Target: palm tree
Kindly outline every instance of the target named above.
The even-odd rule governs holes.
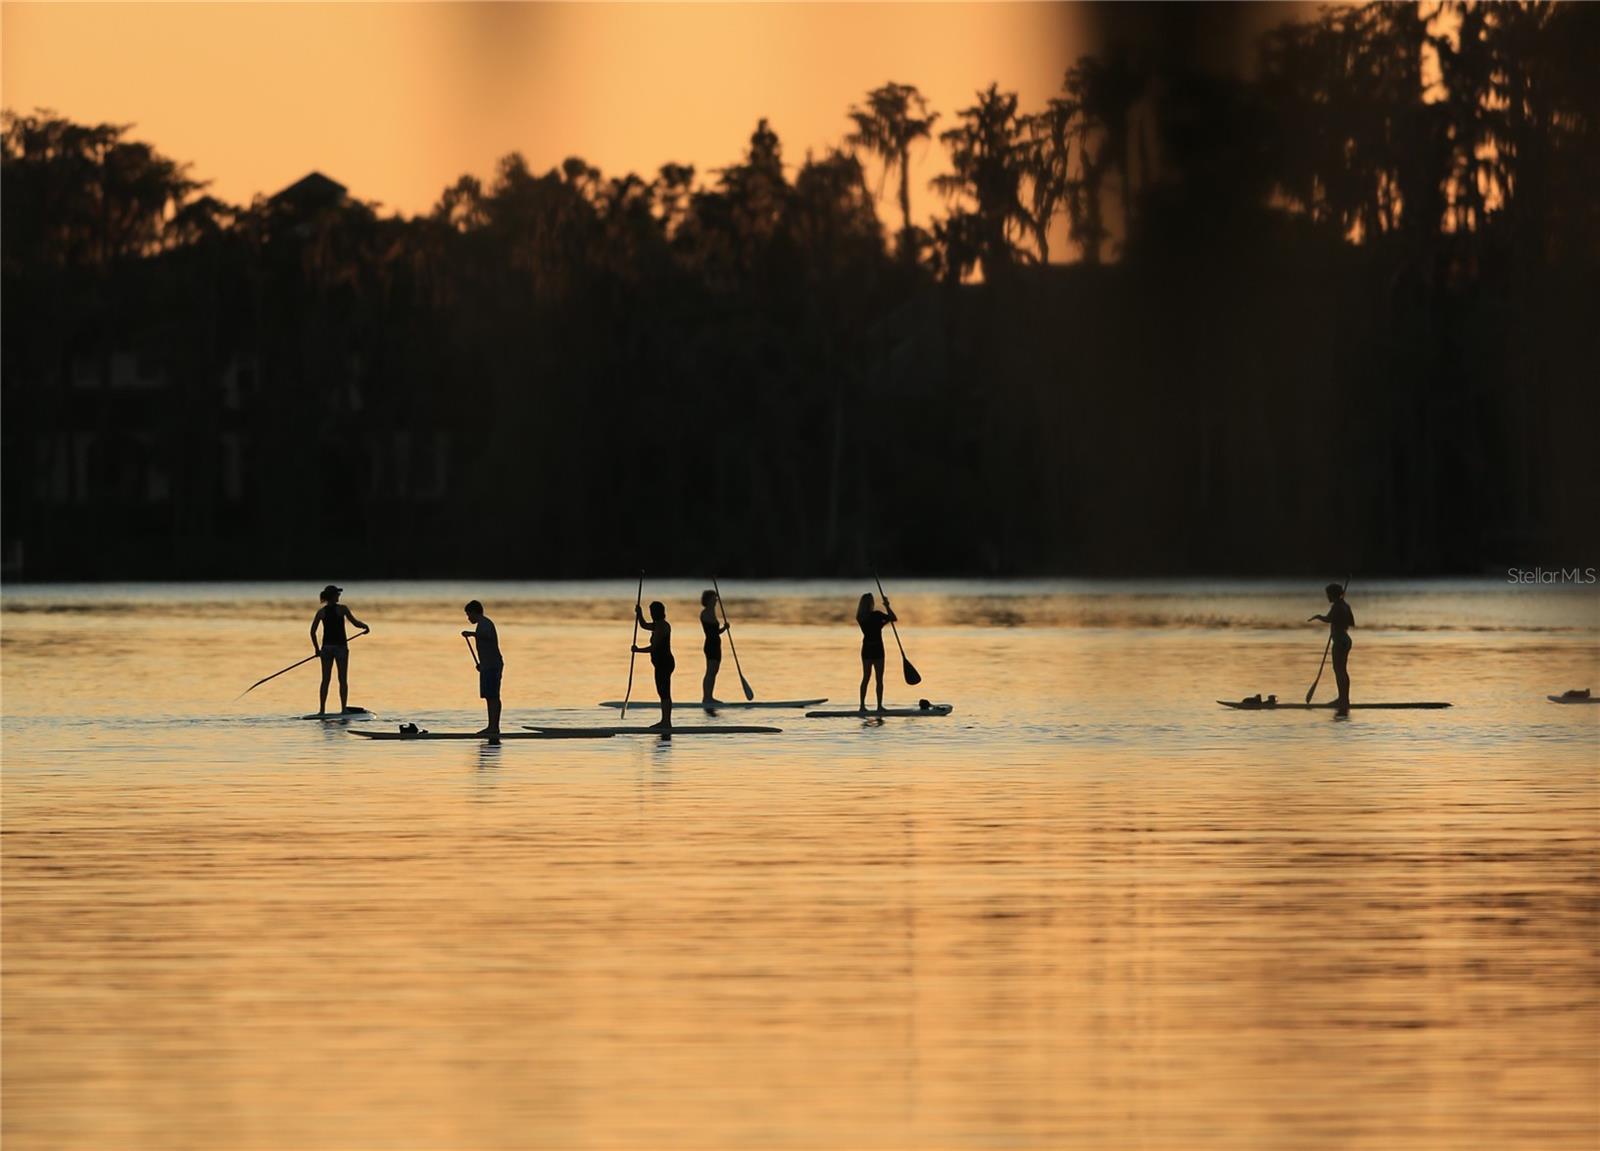
[[[929,138],[939,113],[929,112],[927,101],[915,86],[896,83],[891,81],[867,94],[865,107],[852,106],[849,115],[857,129],[846,137],[852,147],[866,149],[883,161],[885,178],[897,170],[899,174],[899,203],[903,219],[899,247],[902,253],[914,253],[910,215],[909,172],[909,148],[916,140]]]

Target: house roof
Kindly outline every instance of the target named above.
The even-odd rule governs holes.
[[[347,193],[346,187],[319,172],[314,171],[270,197],[272,202],[286,202],[303,205],[335,202],[343,199]]]

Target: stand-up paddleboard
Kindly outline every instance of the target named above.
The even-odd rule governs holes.
[[[311,720],[334,721],[367,716],[372,714],[368,709],[361,707],[347,707],[341,712],[315,713],[299,716],[299,720]]]
[[[1581,692],[1570,691],[1561,695],[1551,695],[1546,697],[1549,701],[1560,704],[1595,704],[1600,703],[1600,698],[1591,694],[1587,689]]]
[[[926,707],[918,706],[907,707],[903,706],[886,707],[882,709],[869,708],[863,709],[813,710],[805,713],[807,718],[867,718],[890,717],[923,717],[946,716],[952,712],[953,706],[949,704],[930,704]]]
[[[383,731],[368,729],[348,729],[347,734],[375,740],[413,741],[430,740],[467,740],[496,742],[502,740],[520,740],[574,738],[608,738],[610,733],[588,732],[503,731],[498,735],[488,735],[475,732],[432,732],[424,730],[415,732]]]
[[[826,696],[817,699],[757,701],[734,701],[705,704],[699,701],[687,702],[674,700],[674,710],[704,710],[710,712],[725,710],[762,708],[795,708],[812,707],[827,701]],[[628,702],[630,708],[659,709],[659,702],[647,700]],[[622,708],[622,701],[604,701],[596,706],[608,708]]]
[[[1300,710],[1334,710],[1339,706],[1333,702],[1310,704],[1243,700],[1239,701],[1218,701],[1219,705],[1233,709],[1255,711]],[[1452,707],[1452,703],[1439,701],[1351,703],[1350,710],[1391,710],[1440,709]]]
[[[722,725],[717,726],[697,725],[664,727],[636,725],[592,727],[543,727],[531,725],[523,725],[527,730],[552,735],[565,735],[575,737],[625,735],[657,736],[702,735],[778,734],[782,732],[781,728],[762,726]]]

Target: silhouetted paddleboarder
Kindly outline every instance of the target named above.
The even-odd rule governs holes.
[[[355,617],[348,607],[338,602],[343,589],[330,584],[325,587],[320,594],[321,605],[311,621],[310,634],[314,650],[321,660],[321,674],[318,715],[326,715],[326,702],[332,670],[337,664],[341,715],[348,707],[348,686],[349,638],[345,626],[346,619],[364,634],[371,629]],[[318,624],[323,630],[320,645],[318,639]]]
[[[721,636],[727,629],[726,625],[719,623],[715,612],[718,596],[714,589],[703,590],[700,600],[702,607],[700,622],[705,636],[703,648],[706,662],[706,669],[702,684],[702,703],[708,705],[715,703],[714,690],[722,656]]]
[[[651,658],[656,686],[661,703],[662,719],[652,727],[670,728],[672,710],[671,677],[675,668],[675,662],[671,649],[671,627],[666,618],[665,607],[659,600],[649,604],[650,620],[645,620],[637,601],[635,606],[636,623],[652,633],[649,647],[632,646],[631,651],[641,654],[648,652]]]
[[[1345,589],[1336,583],[1330,583],[1324,588],[1331,607],[1327,613],[1314,615],[1307,620],[1328,623],[1330,630],[1329,643],[1338,692],[1336,710],[1339,715],[1348,715],[1350,700],[1350,681],[1347,666],[1349,652],[1352,646],[1349,629],[1355,625],[1353,613],[1345,599]]]
[[[500,735],[501,685],[504,663],[498,642],[497,628],[486,615],[480,601],[472,600],[463,607],[467,619],[475,625],[473,630],[464,630],[461,635],[476,641],[475,662],[479,675],[480,696],[486,703],[488,725],[477,734],[495,736]]]
[[[874,607],[875,600],[871,593],[864,593],[858,603],[856,619],[863,633],[861,656],[863,671],[859,695],[861,711],[866,712],[866,692],[871,675],[876,674],[876,690],[877,710],[883,711],[883,682],[885,655],[882,633],[883,627],[898,620],[886,595],[884,599],[884,611],[877,611]]]

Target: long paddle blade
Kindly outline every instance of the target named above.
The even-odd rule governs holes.
[[[1326,665],[1327,658],[1331,647],[1332,634],[1330,629],[1330,633],[1317,674],[1305,697],[1305,703],[1310,704],[1320,681],[1320,677]],[[1348,573],[1342,588],[1342,592],[1347,592],[1353,573]]]
[[[638,614],[642,601],[642,584],[644,573],[641,569],[636,595],[636,611],[634,619],[632,638],[630,642],[630,660],[627,687],[621,711],[621,715],[625,718],[631,697],[631,690],[634,674],[634,659],[636,654],[633,650],[636,645],[638,622]]]
[[[1305,703],[1310,704],[1320,681],[1320,677],[1325,666],[1328,653],[1331,648],[1331,634],[1325,646],[1322,662],[1319,666],[1317,674],[1312,684],[1305,695]]]
[[[253,683],[236,697],[235,702],[261,685],[286,673],[318,657],[319,652],[292,664]]]
[[[910,686],[915,686],[921,683],[922,677],[906,655],[896,627],[891,620],[890,626],[896,640],[897,646],[901,652],[903,664],[903,675],[906,683]],[[887,597],[882,587],[881,580],[875,570],[874,577],[881,598],[887,603]]]
[[[743,674],[739,661],[731,632],[731,626],[728,621],[725,605],[721,596],[717,580],[713,576],[713,589],[716,593],[718,605],[722,615],[726,632],[728,636],[730,650],[734,657],[742,690],[747,701],[753,701],[755,697],[753,689]]]
[[[257,681],[235,698],[235,703],[257,687],[290,671],[318,657],[320,653],[313,653],[313,655],[305,658]],[[352,643],[367,634],[363,631],[350,638],[348,642]]]

